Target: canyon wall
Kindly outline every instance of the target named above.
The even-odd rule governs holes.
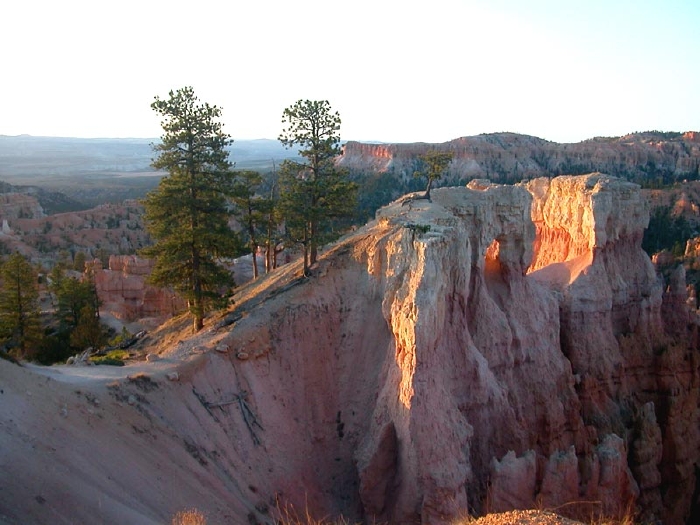
[[[245,354],[246,362],[236,363],[237,377],[278,430],[267,427],[261,438],[272,449],[270,461],[284,462],[287,457],[305,458],[292,468],[296,482],[276,480],[281,492],[298,506],[305,500],[320,514],[356,509],[357,516],[395,523],[448,523],[463,512],[481,512],[544,504],[549,507],[565,506],[586,516],[595,511],[613,516],[635,507],[646,518],[681,524],[691,511],[699,455],[697,326],[685,303],[685,288],[680,285],[665,291],[640,243],[649,212],[637,185],[599,174],[536,180],[522,186],[501,186],[477,180],[470,188],[436,189],[431,200],[406,199],[379,210],[376,222],[334,248],[321,260],[316,278],[285,294],[285,300],[238,322],[228,340],[233,352]],[[286,435],[298,437],[280,447]]]
[[[661,183],[700,178],[700,134],[696,132],[676,133],[646,132],[611,138],[597,138],[570,144],[560,144],[530,136],[511,133],[496,133],[460,138],[440,144],[415,143],[407,144],[367,144],[351,141],[345,144],[339,165],[361,171],[390,171],[410,179],[417,167],[416,158],[430,149],[453,152],[454,157],[448,171],[447,182],[475,178],[488,178],[495,181],[512,183],[525,179],[565,174],[581,174],[599,171],[638,182]]]
[[[89,407],[90,437],[73,432],[70,450],[36,443],[27,466],[7,457],[4,467],[17,475],[2,497],[18,493],[16,507],[33,515],[116,516],[127,506],[137,523],[163,523],[179,504],[195,505],[218,523],[274,523],[279,509],[296,509],[318,519],[343,514],[351,521],[446,524],[465,514],[541,506],[586,517],[594,513],[617,515],[633,508],[639,519],[681,525],[698,509],[696,472],[700,461],[699,374],[697,317],[688,307],[682,268],[664,285],[639,245],[649,212],[637,185],[596,173],[506,186],[476,180],[468,187],[436,188],[430,201],[411,194],[379,210],[376,220],[325,249],[308,278],[300,277],[301,265],[293,262],[239,290],[232,311],[213,319],[194,337],[170,324],[155,349],[162,357],[147,374],[81,382],[80,392],[99,399]],[[72,475],[79,479],[100,479],[99,493],[75,491],[40,505],[20,497],[29,487],[61,485],[49,469],[30,468],[37,461],[67,463],[71,449],[81,451]],[[3,399],[20,399],[25,408],[14,410],[7,447],[23,427],[34,429],[38,417],[22,420],[39,399],[24,397],[29,371]],[[68,385],[64,394],[54,394],[74,416],[75,385]],[[54,415],[47,428],[72,429],[77,422]],[[60,413],[58,404],[40,414]],[[110,455],[99,451],[108,442]],[[58,388],[42,380],[42,388]]]

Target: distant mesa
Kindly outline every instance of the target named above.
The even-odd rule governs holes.
[[[411,178],[416,167],[416,158],[430,149],[449,151],[454,154],[445,183],[451,184],[477,178],[487,178],[496,182],[512,183],[537,177],[602,172],[640,183],[662,185],[683,179],[700,179],[700,134],[696,132],[656,132],[652,131],[608,138],[600,137],[572,144],[560,144],[531,136],[513,133],[494,133],[460,138],[437,144],[418,143],[404,144],[372,144],[350,141],[343,146],[343,154],[338,161],[339,165],[353,170],[389,172],[404,178]]]

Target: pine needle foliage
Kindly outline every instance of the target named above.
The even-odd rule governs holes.
[[[418,157],[420,167],[413,175],[418,178],[426,177],[428,181],[425,193],[423,198],[430,200],[430,194],[433,182],[440,179],[443,175],[454,157],[452,152],[444,152],[433,149]]]
[[[234,212],[242,230],[242,235],[252,256],[253,278],[258,279],[257,250],[263,239],[266,225],[266,218],[269,214],[272,204],[271,200],[263,197],[260,193],[263,183],[263,176],[258,171],[244,170],[235,173],[236,177],[230,197],[231,201],[234,206]]]
[[[28,260],[18,252],[10,255],[0,268],[0,280],[3,284],[0,288],[0,343],[12,348],[11,352],[15,357],[22,358],[29,357],[42,336],[39,318],[39,311],[37,275]]]
[[[316,262],[319,245],[338,235],[334,230],[334,222],[352,215],[356,207],[357,195],[357,186],[348,179],[346,171],[335,166],[335,159],[340,153],[340,128],[341,120],[338,112],[333,112],[328,101],[299,100],[283,112],[282,122],[285,127],[279,137],[280,142],[286,147],[300,146],[299,154],[303,161],[285,160],[280,169],[281,208],[288,236],[291,241],[302,245],[304,250],[304,272]]]
[[[164,133],[159,144],[152,146],[158,155],[151,165],[156,169],[168,171],[168,175],[162,178],[157,189],[148,194],[144,202],[146,226],[155,243],[141,252],[144,256],[156,259],[150,282],[158,286],[172,287],[187,301],[193,320],[194,332],[203,328],[204,313],[222,304],[233,283],[232,275],[223,262],[238,253],[240,244],[235,233],[228,227],[229,209],[226,195],[230,192],[233,177],[226,147],[232,143],[220,124],[221,109],[199,101],[191,86],[170,92],[167,100],[156,97],[151,106],[163,119],[161,123]]]

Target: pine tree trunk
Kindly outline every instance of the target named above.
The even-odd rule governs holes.
[[[433,179],[429,177],[428,182],[427,188],[426,190],[423,198],[429,200],[430,200],[430,195],[431,187]]]
[[[278,266],[278,255],[284,251],[284,247],[283,247],[279,249],[278,250],[276,246],[273,249],[273,264],[272,269],[276,269]]]
[[[192,262],[193,286],[192,292],[193,294],[193,326],[195,333],[203,328],[203,314],[204,310],[203,305],[203,299],[202,286],[200,274],[200,263],[199,252],[193,246],[192,251]]]
[[[316,240],[317,230],[317,223],[314,221],[310,221],[309,226],[309,267],[316,263],[318,253],[317,238]]]
[[[200,331],[203,327],[203,318],[201,314],[198,313],[193,316],[193,330],[195,333]]]
[[[252,255],[253,267],[253,279],[257,281],[258,275],[258,271],[256,254],[258,247],[256,237],[255,223],[253,220],[253,213],[254,211],[250,199],[248,202],[248,231],[250,238],[250,247]]]

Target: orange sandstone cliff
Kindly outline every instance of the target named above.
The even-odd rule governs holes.
[[[405,198],[379,210],[376,220],[326,250],[308,279],[292,278],[294,263],[248,286],[227,318],[190,339],[169,339],[158,362],[124,367],[121,377],[82,382],[77,397],[70,370],[17,370],[0,361],[0,375],[20,379],[6,382],[1,438],[6,449],[24,446],[25,453],[3,457],[3,468],[13,476],[0,495],[4,516],[52,517],[57,524],[97,515],[106,523],[117,523],[127,508],[130,523],[161,523],[178,510],[196,505],[215,523],[273,523],[276,505],[301,509],[316,517],[344,515],[350,519],[394,523],[445,524],[464,514],[543,506],[616,514],[632,507],[645,519],[680,525],[696,510],[696,472],[700,457],[697,323],[687,306],[682,274],[665,288],[640,245],[649,211],[637,185],[598,174],[503,186],[477,180],[468,187],[438,188],[429,200]],[[47,421],[44,435],[27,444],[43,417]],[[42,380],[25,395],[36,373],[57,380]],[[60,492],[56,476],[77,489]],[[72,446],[49,444],[64,433]],[[51,390],[51,403],[42,402],[41,390]],[[89,425],[89,436],[75,430]],[[132,374],[145,368],[148,378]]]

